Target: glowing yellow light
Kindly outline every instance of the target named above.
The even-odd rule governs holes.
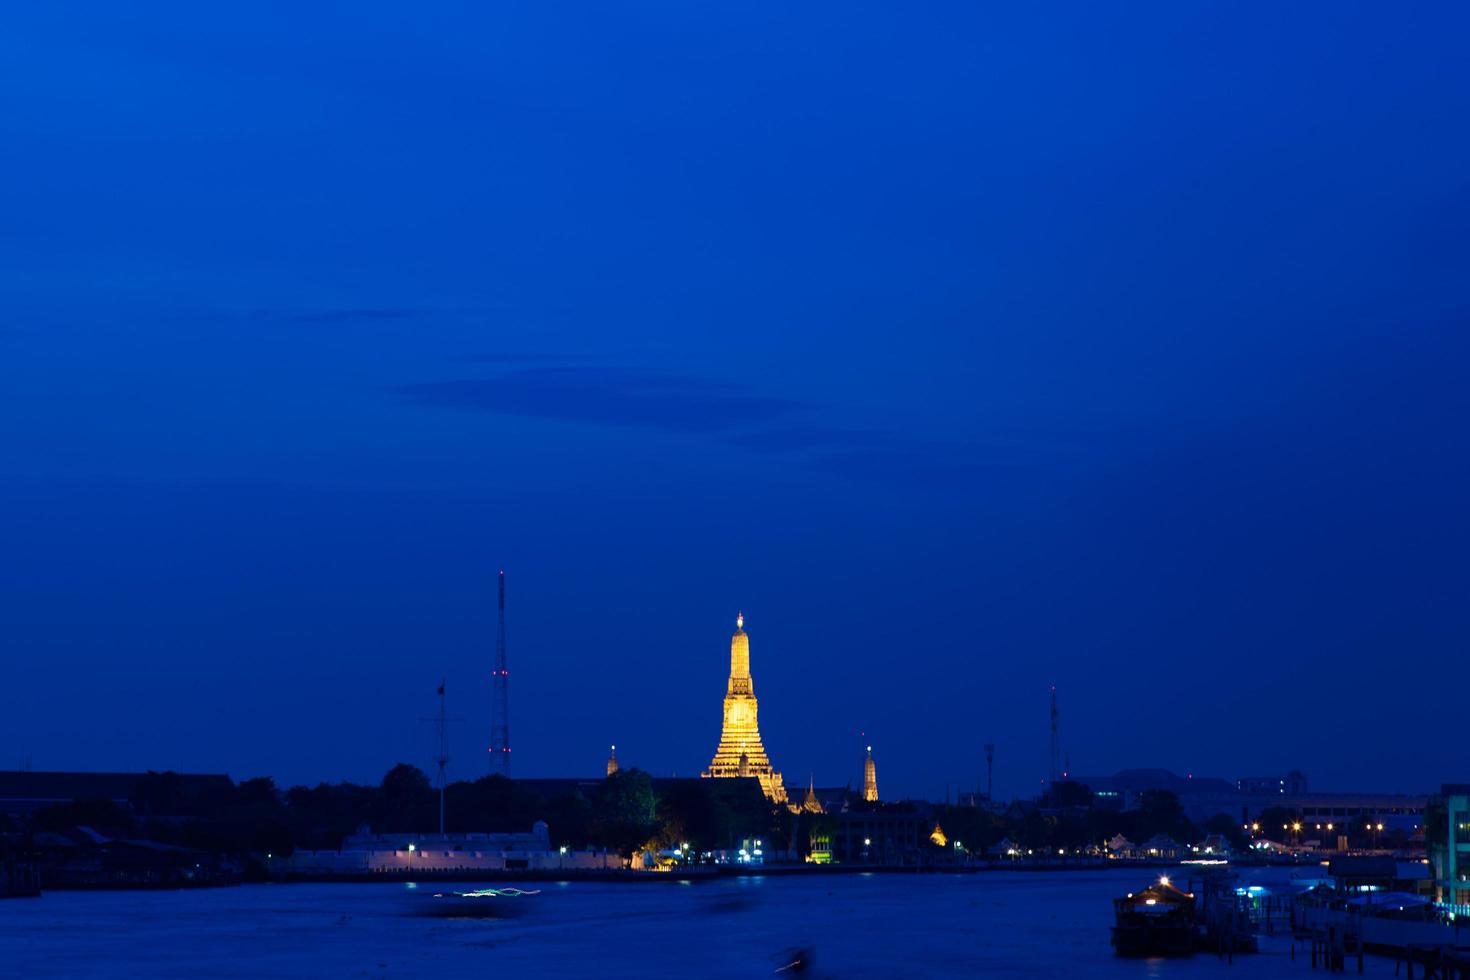
[[[737,629],[743,629],[743,612],[739,612],[737,616]]]
[[[1145,905],[1152,906],[1157,904],[1156,899],[1150,898],[1145,901]]]
[[[1168,886],[1170,883],[1168,876],[1160,876],[1159,883],[1164,886]]]

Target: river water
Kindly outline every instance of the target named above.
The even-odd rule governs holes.
[[[728,879],[695,883],[543,883],[515,919],[442,919],[416,914],[442,886],[393,884],[260,885],[176,892],[51,892],[38,900],[0,901],[0,977],[754,977],[771,976],[794,947],[809,951],[808,977],[1000,976],[1090,978],[1312,977],[1306,956],[1291,959],[1289,938],[1265,939],[1259,955],[1237,957],[1231,966],[1211,955],[1165,961],[1117,960],[1110,949],[1111,898],[1152,881],[1147,870],[1095,872],[995,872],[966,875],[848,875]],[[1367,975],[1388,977],[1393,964],[1369,959]]]

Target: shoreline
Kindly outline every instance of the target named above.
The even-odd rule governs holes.
[[[907,876],[920,875],[965,875],[1008,871],[1034,873],[1142,871],[1181,867],[1180,863],[1165,861],[1110,862],[996,863],[944,866],[812,865],[699,865],[675,871],[591,870],[484,871],[480,870],[424,872],[375,872],[363,874],[281,875],[255,875],[232,881],[145,883],[133,882],[54,885],[42,888],[43,893],[69,891],[173,891],[235,887],[250,884],[440,884],[499,882],[587,882],[629,884],[694,883],[750,877],[821,877],[863,875]]]

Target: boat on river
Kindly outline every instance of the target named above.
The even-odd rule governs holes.
[[[1199,947],[1199,930],[1195,915],[1195,896],[1171,884],[1166,876],[1153,885],[1115,900],[1115,925],[1112,932],[1112,942],[1119,956],[1180,956],[1193,954]]]
[[[472,918],[491,919],[516,917],[528,911],[536,896],[542,893],[538,890],[526,890],[512,887],[500,888],[491,887],[464,891],[436,892],[429,896],[415,899],[418,914],[448,918]]]

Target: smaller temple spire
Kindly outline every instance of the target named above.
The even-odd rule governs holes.
[[[803,801],[802,808],[804,811],[812,813],[823,813],[824,810],[815,793],[814,786],[814,776],[809,776],[809,788]]]
[[[610,776],[619,771],[619,766],[616,755],[616,745],[610,746],[610,754],[607,762],[606,771],[606,775]]]

